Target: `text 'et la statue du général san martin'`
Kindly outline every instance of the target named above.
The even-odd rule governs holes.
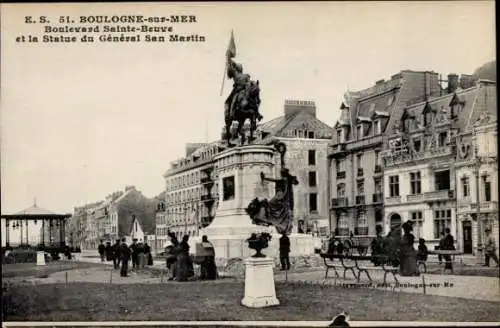
[[[205,42],[207,37],[194,33],[182,34],[174,32],[173,26],[163,26],[141,25],[137,26],[131,25],[96,25],[94,26],[64,26],[60,27],[44,26],[43,30],[45,34],[42,37],[42,42],[58,42],[65,43],[78,42],[81,36],[86,35],[101,42],[194,42]],[[73,35],[64,35],[69,32]]]

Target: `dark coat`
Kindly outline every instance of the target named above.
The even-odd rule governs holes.
[[[100,255],[101,253],[101,255],[105,253],[105,245],[101,244],[98,246],[98,251]]]
[[[280,253],[289,253],[290,251],[290,241],[288,236],[284,235],[282,235],[282,236],[279,240],[279,249]]]
[[[453,250],[455,249],[454,244],[454,239],[452,235],[450,234],[449,234],[444,237],[443,248],[445,250]]]
[[[127,243],[122,243],[120,246],[120,254],[122,261],[129,261],[131,254],[131,248],[130,248],[125,244]]]

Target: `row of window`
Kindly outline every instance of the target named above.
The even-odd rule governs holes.
[[[369,123],[364,123],[366,124],[358,124],[356,127],[356,137],[358,140],[371,135],[369,134],[370,128]],[[372,130],[372,136],[382,135],[381,119],[376,119],[373,123],[371,123],[372,127],[371,132]],[[341,128],[337,130],[337,139],[338,143],[343,143],[347,141],[346,135],[345,135],[347,131],[345,128]]]
[[[346,184],[344,183],[341,183],[337,184],[337,197],[340,198],[345,198],[346,196]],[[356,193],[358,196],[362,196],[365,194],[364,185],[364,180],[362,179],[358,179],[356,184],[357,190],[356,188]],[[382,193],[382,182],[381,178],[374,178],[374,189],[376,194],[381,193]]]
[[[197,172],[193,172],[173,177],[167,180],[166,185],[166,190],[169,191],[179,189],[179,188],[199,184],[200,180],[201,173],[198,170]]]
[[[439,239],[445,232],[446,227],[451,229],[452,212],[451,209],[444,209],[440,210],[434,210],[433,235],[434,239]],[[423,230],[424,217],[422,211],[414,211],[410,213],[410,217],[416,224],[414,231],[416,239],[424,237]]]
[[[335,163],[336,171],[337,172],[346,171],[347,169],[348,161],[344,159],[336,159]],[[363,167],[362,163],[363,155],[364,154],[357,154],[356,157],[356,166],[354,166],[358,169],[362,169]],[[375,155],[375,165],[379,165],[380,163],[380,153],[379,149],[374,151]]]
[[[295,130],[290,130],[286,132],[286,135],[289,137],[304,138],[315,139],[315,132],[313,131],[303,130],[293,129]]]
[[[192,189],[174,192],[171,193],[166,195],[166,200],[167,204],[173,204],[186,202],[188,201],[199,200],[202,194],[202,189],[204,188],[200,186]]]

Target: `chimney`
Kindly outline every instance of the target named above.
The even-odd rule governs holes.
[[[285,100],[284,111],[285,119],[287,119],[299,113],[300,112],[305,111],[307,112],[314,117],[316,117],[316,110],[315,103],[314,101],[296,100]]]
[[[460,77],[460,87],[463,89],[467,89],[473,87],[477,79],[478,78],[473,75],[462,74]]]
[[[459,79],[457,74],[448,74],[448,84],[447,91],[449,94],[455,92],[455,91],[458,87],[458,85]]]

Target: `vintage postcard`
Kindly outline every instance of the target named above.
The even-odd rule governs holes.
[[[327,1],[323,2],[253,2],[1,3],[1,184],[2,318],[5,327],[60,326],[308,326],[325,327],[496,325],[500,321],[497,111],[495,3],[491,1],[441,1],[425,2]]]

